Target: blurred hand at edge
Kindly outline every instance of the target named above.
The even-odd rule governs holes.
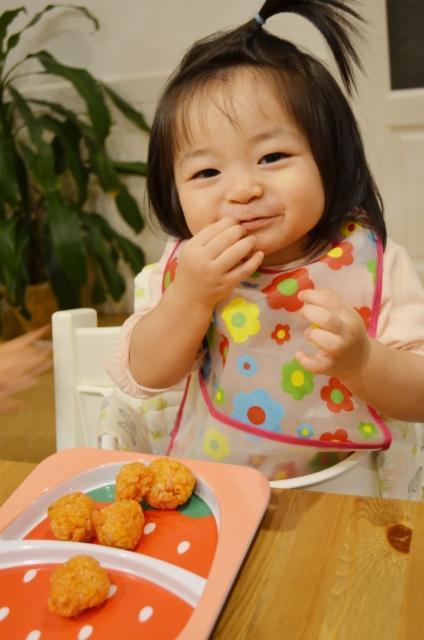
[[[20,408],[23,403],[11,397],[16,393],[29,388],[35,384],[41,374],[50,369],[52,361],[51,354],[53,349],[48,345],[36,343],[50,333],[50,324],[38,329],[33,330],[23,335],[0,344],[0,414],[10,413]]]

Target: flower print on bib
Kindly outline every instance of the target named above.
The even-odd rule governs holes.
[[[345,298],[360,314],[366,324],[369,335],[375,335],[381,293],[382,249],[374,234],[355,222],[344,226],[338,239],[318,257],[299,267],[263,268],[244,281],[216,306],[208,335],[206,364],[198,373],[190,375],[173,432],[169,452],[173,455],[215,460],[255,466],[270,478],[298,476],[335,463],[348,452],[359,449],[381,450],[389,447],[391,439],[390,431],[376,411],[355,395],[339,380],[332,376],[313,374],[302,367],[294,355],[299,350],[313,353],[314,347],[304,339],[304,331],[310,325],[299,313],[304,303],[298,298],[301,291],[311,288],[329,288]],[[171,257],[164,275],[168,285],[178,266],[178,259],[183,243],[179,243]]]

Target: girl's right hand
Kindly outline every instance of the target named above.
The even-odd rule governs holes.
[[[255,236],[247,235],[245,229],[231,217],[225,217],[220,220],[204,228],[189,240],[184,247],[179,262],[174,283],[174,294],[177,289],[179,295],[186,299],[189,305],[196,304],[211,312],[216,303],[230,293],[232,289],[258,269],[264,258],[264,252],[255,250]]]

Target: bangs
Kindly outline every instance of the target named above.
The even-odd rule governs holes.
[[[211,104],[224,115],[235,129],[239,128],[237,112],[233,102],[233,92],[236,81],[245,81],[246,76],[250,81],[248,86],[252,89],[259,80],[263,85],[264,81],[273,92],[277,100],[295,124],[303,128],[294,115],[294,110],[288,96],[286,77],[280,71],[271,67],[245,65],[227,68],[203,75],[180,87],[177,95],[173,95],[167,110],[167,137],[171,145],[170,153],[174,159],[186,147],[194,144],[193,131],[195,126],[203,130],[208,130],[208,110]],[[261,106],[266,116],[266,103]],[[257,98],[257,92],[253,93]],[[250,95],[246,94],[247,100]]]

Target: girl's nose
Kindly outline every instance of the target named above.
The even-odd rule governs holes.
[[[246,177],[240,178],[233,180],[230,184],[227,190],[227,200],[232,203],[247,203],[254,199],[262,196],[264,192],[262,185],[257,181]]]

